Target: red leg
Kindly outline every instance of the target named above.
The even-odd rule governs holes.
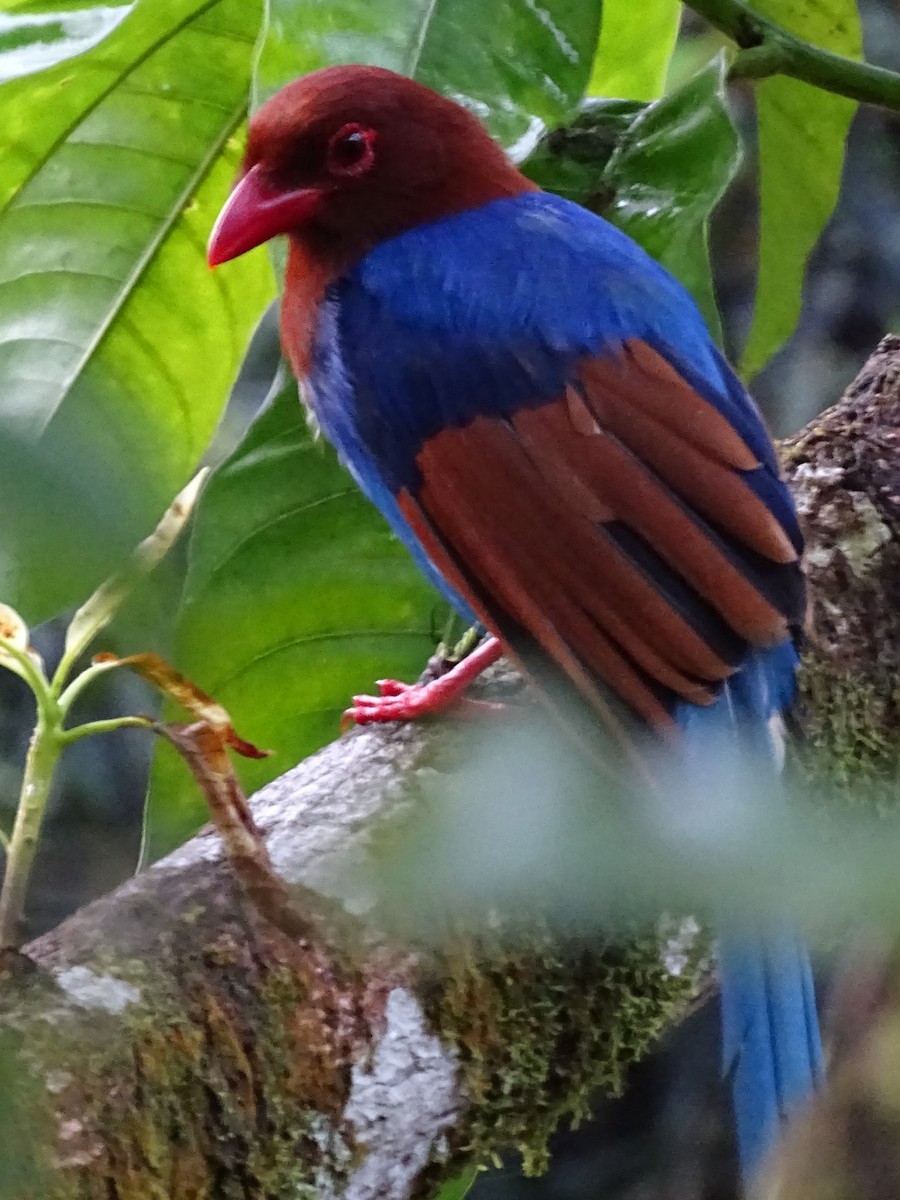
[[[455,705],[464,704],[467,710],[496,711],[503,708],[501,704],[463,699],[463,693],[485,669],[501,658],[502,650],[498,639],[490,637],[444,675],[424,684],[406,684],[390,679],[378,680],[379,696],[358,695],[353,697],[353,705],[343,713],[342,725],[345,727],[352,723],[363,725],[376,722],[414,720],[420,717],[441,712]]]

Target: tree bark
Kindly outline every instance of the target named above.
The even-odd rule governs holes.
[[[583,1112],[594,1089],[619,1090],[627,1067],[680,1015],[708,974],[707,944],[694,920],[666,920],[627,943],[568,941],[549,927],[535,927],[526,941],[508,936],[497,921],[426,947],[383,929],[364,883],[366,860],[385,826],[414,807],[424,777],[453,768],[442,748],[440,723],[356,729],[274,782],[253,798],[252,809],[274,865],[308,924],[308,934],[292,938],[265,920],[242,892],[211,829],[25,949],[34,967],[12,962],[1,1002],[0,1067],[9,1104],[0,1099],[0,1140],[8,1170],[19,1170],[19,1196],[151,1200],[294,1197],[399,1200],[428,1195],[463,1166],[517,1144],[532,1167],[541,1167],[547,1136],[562,1117]],[[803,670],[804,722],[814,748],[807,765],[833,800],[861,776],[891,797],[898,763],[896,672],[900,645],[900,339],[885,339],[841,403],[784,446],[785,462],[807,528],[813,603]],[[514,686],[501,670],[488,691]]]

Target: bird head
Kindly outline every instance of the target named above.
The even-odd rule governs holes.
[[[352,262],[377,243],[417,225],[531,188],[473,115],[457,103],[408,78],[378,67],[345,66],[322,69],[287,85],[253,116],[240,176],[215,225],[208,246],[209,265],[224,263],[279,235],[289,235],[342,262]]]

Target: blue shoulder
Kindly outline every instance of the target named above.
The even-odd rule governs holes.
[[[494,342],[516,352],[533,375],[544,400],[558,388],[560,376],[581,356],[611,350],[628,338],[641,338],[666,357],[699,393],[722,409],[761,460],[774,467],[770,442],[752,402],[715,345],[695,303],[682,286],[626,234],[586,209],[549,193],[535,192],[499,201],[411,230],[375,248],[344,282],[341,299],[348,341],[370,342],[373,330],[390,328],[420,359],[428,356],[429,341],[449,359],[455,346],[467,357],[474,343]],[[520,387],[494,390],[492,404],[503,408],[502,392],[516,392],[512,405],[521,404]],[[449,413],[441,404],[441,418],[469,419],[471,412]]]

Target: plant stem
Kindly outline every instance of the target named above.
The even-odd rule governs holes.
[[[80,672],[58,697],[58,709],[62,717],[66,715],[77,697],[81,694],[83,690],[97,678],[111,670],[117,669],[122,665],[117,661],[102,661],[97,663],[93,663]],[[65,678],[58,668],[51,685],[56,696]]]
[[[47,804],[55,767],[62,745],[59,726],[41,711],[30,741],[15,820],[7,851],[5,876],[0,894],[0,950],[17,947],[20,942],[20,927],[29,879],[36,851],[40,829]]]
[[[69,729],[63,730],[59,735],[60,745],[66,745],[83,737],[110,732],[125,728],[131,728],[154,729],[154,723],[150,718],[139,716],[104,719],[87,722]]]
[[[861,102],[893,110],[900,110],[900,74],[815,47],[767,18],[755,12],[741,0],[687,0],[689,7],[734,41],[744,53],[738,55],[732,70],[732,75],[758,78],[768,74],[783,74],[836,94]]]

